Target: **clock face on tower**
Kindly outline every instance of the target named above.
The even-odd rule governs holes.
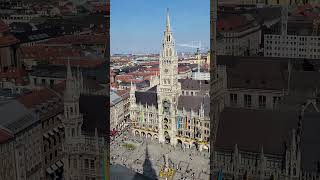
[[[163,103],[164,112],[169,112],[170,108],[170,102],[168,100],[164,100]]]
[[[164,72],[167,73],[168,73],[168,69],[165,69]]]

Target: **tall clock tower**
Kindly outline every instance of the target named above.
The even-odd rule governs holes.
[[[176,117],[178,98],[181,93],[181,85],[178,81],[178,58],[177,53],[175,49],[175,45],[171,30],[170,23],[169,11],[167,10],[166,24],[166,28],[164,34],[162,49],[160,53],[159,68],[160,66],[160,85],[157,87],[159,119],[159,141],[162,143],[169,143],[175,146],[176,142],[176,132],[177,134],[176,125]]]

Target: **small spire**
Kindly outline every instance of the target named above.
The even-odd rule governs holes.
[[[261,148],[260,158],[263,159],[264,158],[264,154],[263,145]]]
[[[234,151],[235,154],[238,154],[238,148],[237,144],[235,144]]]
[[[167,8],[167,12],[166,25],[166,31],[170,31],[171,27],[170,29],[170,19],[169,12],[169,8]]]
[[[98,137],[98,130],[99,129],[95,128],[95,137]]]
[[[72,79],[72,73],[70,63],[70,61],[68,57],[67,71],[67,79]]]

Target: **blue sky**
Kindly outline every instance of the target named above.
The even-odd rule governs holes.
[[[110,45],[112,54],[117,53],[159,53],[163,36],[163,32],[165,28],[166,8],[169,8],[171,25],[176,44],[191,44],[193,41],[195,45],[201,42],[201,47],[208,49],[210,40],[210,0],[110,0],[111,7],[110,22],[110,36],[111,40]],[[195,49],[180,46],[176,46],[178,51],[195,51]]]

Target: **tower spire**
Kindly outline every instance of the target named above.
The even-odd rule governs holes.
[[[68,80],[72,79],[72,73],[70,63],[70,61],[68,57],[67,71],[67,79],[70,79]]]
[[[167,12],[166,23],[166,30],[168,33],[171,29],[170,24],[170,22],[169,9],[170,8],[167,8]]]

